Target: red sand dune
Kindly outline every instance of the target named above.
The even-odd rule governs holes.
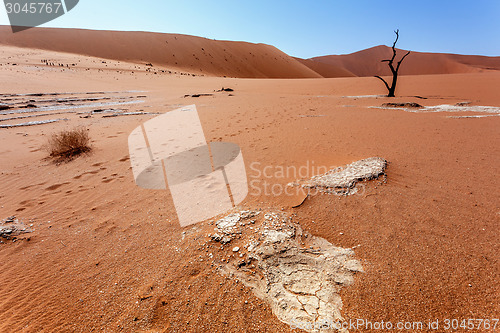
[[[166,67],[170,69],[192,73],[216,76],[226,76],[244,78],[320,78],[321,76],[295,59],[272,46],[264,44],[256,44],[244,42],[222,41],[184,35],[142,32],[99,31],[74,29],[36,28],[13,34],[9,26],[0,26],[0,44],[14,46],[72,53],[109,59],[153,64]]]
[[[165,67],[171,70],[211,76],[225,76],[243,78],[322,78],[383,75],[390,75],[389,67],[380,61],[391,57],[392,49],[386,46],[379,46],[346,55],[331,55],[305,59],[291,57],[273,46],[243,42],[213,40],[200,37],[184,35],[146,32],[101,31],[76,29],[34,28],[13,35],[9,26],[0,26],[0,45],[6,45],[78,54],[122,61],[126,61]],[[412,52],[401,68],[402,75],[471,73],[500,70],[500,57],[492,57],[431,53]],[[404,51],[399,50],[401,58]]]
[[[346,69],[339,66],[334,65],[318,61],[315,61],[311,59],[307,59],[295,58],[295,59],[308,67],[316,72],[322,76],[326,78],[349,77],[355,77],[356,75]]]
[[[483,72],[493,70],[500,70],[500,57],[494,57],[430,53],[412,52],[405,60],[401,67],[400,73],[404,75],[435,74],[445,74],[466,73]],[[386,63],[382,63],[381,60],[388,59],[392,56],[392,48],[382,45],[346,55],[331,55],[311,58],[310,60],[343,68],[359,76],[389,75],[390,71]],[[404,55],[406,51],[398,50],[397,61]]]

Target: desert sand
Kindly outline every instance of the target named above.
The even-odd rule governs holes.
[[[396,98],[384,98],[385,89],[377,79],[369,77],[322,78],[320,72],[270,46],[205,40],[188,36],[167,36],[168,43],[180,43],[175,58],[183,59],[177,64],[156,45],[165,42],[165,35],[136,33],[158,42],[140,54],[107,47],[108,40],[121,37],[93,31],[87,42],[78,31],[69,31],[56,43],[43,42],[41,29],[30,29],[21,45],[15,45],[5,31],[0,32],[0,103],[11,107],[0,111],[0,125],[17,125],[33,121],[54,121],[38,125],[1,128],[0,218],[6,226],[11,215],[29,231],[0,241],[0,332],[293,332],[292,328],[273,314],[272,305],[231,274],[224,274],[225,263],[240,259],[232,243],[224,246],[210,238],[219,217],[184,228],[180,227],[169,191],[144,190],[135,185],[129,160],[128,135],[148,119],[183,106],[196,104],[207,142],[232,142],[240,145],[247,167],[247,179],[256,181],[261,192],[252,191],[234,211],[261,209],[291,216],[306,232],[344,249],[353,249],[353,256],[364,268],[353,276],[353,283],[340,290],[343,320],[418,321],[498,317],[499,204],[500,122],[500,71],[479,68],[497,60],[466,65],[446,56],[434,75],[401,76]],[[352,195],[320,193],[304,199],[264,192],[263,183],[283,185],[316,175],[321,168],[341,166],[376,155],[388,161],[384,178],[363,182],[364,190]],[[88,127],[94,151],[66,163],[54,163],[43,148],[52,133],[77,126]],[[465,108],[413,109],[380,107],[386,102],[417,103],[425,107],[462,104]],[[367,69],[334,64],[339,76],[370,75]],[[306,177],[274,172],[291,166],[297,169],[306,166]],[[269,179],[261,172],[268,165]],[[96,48],[86,47],[92,38]],[[197,98],[185,95],[208,94]],[[224,87],[235,91],[217,91]]]
[[[170,67],[174,71],[182,71],[202,75],[237,77],[286,78],[316,78],[321,76],[298,61],[270,45],[228,41],[217,41],[193,36],[142,32],[99,31],[85,30],[44,29],[36,28],[28,30],[16,36],[10,32],[10,27],[0,26],[0,44],[58,51],[80,54],[116,60],[140,62],[144,64],[148,63]]]

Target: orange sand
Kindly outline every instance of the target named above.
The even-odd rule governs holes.
[[[487,318],[498,316],[498,224],[500,220],[498,166],[500,162],[500,118],[452,119],[441,113],[422,113],[366,108],[390,101],[417,102],[426,106],[471,101],[475,105],[500,106],[500,74],[496,72],[401,77],[396,98],[343,98],[347,96],[384,94],[384,88],[376,78],[301,79],[294,80],[242,79],[177,75],[157,71],[173,69],[170,61],[160,68],[153,53],[150,61],[127,55],[126,59],[104,60],[116,54],[104,47],[106,38],[86,54],[99,53],[100,58],[4,46],[0,47],[1,93],[83,92],[94,91],[137,91],[146,96],[144,104],[126,107],[132,112],[140,109],[163,113],[183,105],[196,103],[207,140],[235,142],[242,148],[250,181],[256,177],[249,165],[256,162],[263,166],[338,166],[375,155],[388,159],[387,183],[368,182],[364,194],[345,197],[321,195],[308,199],[299,208],[290,208],[290,198],[249,194],[242,207],[271,207],[291,212],[307,231],[341,247],[356,247],[355,253],[365,269],[352,286],[342,290],[345,319],[363,318],[374,321]],[[0,219],[13,215],[33,226],[34,232],[0,245],[0,331],[119,332],[291,332],[290,328],[276,319],[266,305],[238,282],[221,276],[207,254],[219,248],[202,235],[214,230],[207,222],[183,229],[178,224],[169,192],[144,190],[135,185],[128,159],[127,139],[130,131],[155,115],[81,118],[71,113],[66,122],[1,130]],[[95,152],[66,164],[52,164],[41,147],[52,132],[78,125],[89,127]],[[249,76],[286,76],[271,63],[257,73],[257,60],[251,68],[237,67],[216,69],[205,61],[206,72],[236,75],[235,68]],[[221,92],[208,97],[184,98],[185,94],[212,92],[223,87],[234,88],[233,96]],[[72,69],[42,65],[41,58],[65,64],[79,63]],[[315,76],[292,58],[295,70],[292,75]],[[257,46],[255,57],[278,50],[267,46]],[[282,185],[295,180],[292,176],[268,181]],[[212,46],[200,41],[196,47],[214,50],[227,44]],[[149,72],[143,62],[154,62],[156,74]],[[50,46],[59,49],[79,43]],[[209,51],[218,59],[224,55]],[[176,71],[186,71],[187,63]]]

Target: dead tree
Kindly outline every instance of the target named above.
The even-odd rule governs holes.
[[[392,48],[393,54],[391,59],[382,60],[382,62],[388,62],[388,66],[389,66],[392,73],[392,81],[391,86],[380,76],[374,76],[381,80],[385,85],[388,90],[388,94],[387,97],[395,97],[395,92],[400,66],[403,61],[410,53],[410,50],[405,54],[397,64],[394,68],[394,61],[396,57],[397,53],[395,46],[399,38],[399,30],[395,30],[396,38],[393,44]]]

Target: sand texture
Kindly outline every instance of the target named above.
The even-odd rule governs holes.
[[[299,319],[308,322],[329,317],[336,320],[417,321],[498,317],[500,189],[498,174],[500,162],[499,72],[469,62],[463,73],[401,76],[395,98],[384,98],[384,86],[374,77],[323,78],[302,63],[269,46],[213,41],[175,35],[146,37],[148,57],[134,50],[121,54],[121,49],[106,48],[110,36],[97,33],[94,50],[77,30],[80,43],[69,43],[73,33],[55,31],[60,44],[43,44],[39,28],[22,32],[25,45],[16,45],[0,31],[0,264],[0,332],[297,332],[286,321]],[[149,190],[136,185],[129,156],[128,137],[132,131],[154,117],[189,105],[196,105],[206,142],[232,142],[240,146],[249,182],[249,194],[241,204],[228,212],[185,228],[180,227],[170,190]],[[50,160],[44,146],[53,133],[78,126],[88,129],[93,151],[67,162]],[[343,181],[341,185],[358,191],[347,196],[344,191],[320,191],[305,197],[304,188],[287,184],[314,181]],[[367,158],[379,156],[376,169],[348,169]],[[176,45],[175,58],[182,58],[176,68],[173,56],[160,57],[156,47],[164,47]],[[423,107],[385,107],[383,103],[417,103]],[[344,66],[358,76],[368,72]],[[298,77],[302,79],[266,79],[270,77]],[[458,62],[462,58],[449,56],[446,61]],[[122,34],[111,35],[119,44]]]

